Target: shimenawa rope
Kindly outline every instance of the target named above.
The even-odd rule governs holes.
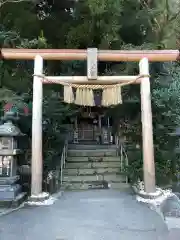
[[[60,84],[64,86],[64,101],[68,103],[74,103],[78,105],[89,106],[95,106],[93,90],[96,90],[101,89],[102,91],[102,100],[101,104],[106,107],[112,105],[122,104],[122,99],[121,88],[124,86],[129,85],[137,81],[138,79],[146,77],[150,78],[150,75],[138,75],[136,79],[123,83],[113,83],[108,85],[104,84],[105,85],[95,84],[77,84],[64,82],[56,80],[48,80],[45,75],[36,74],[32,75],[43,79],[44,82],[48,82],[53,83]],[[73,87],[75,90],[76,88],[76,98],[74,99]]]

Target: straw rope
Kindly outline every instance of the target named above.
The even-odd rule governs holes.
[[[94,90],[98,90],[98,89],[102,90],[102,99],[101,103],[102,105],[107,107],[113,105],[122,104],[122,97],[121,90],[123,86],[126,86],[131,84],[137,81],[138,79],[146,77],[151,77],[148,75],[138,75],[136,79],[122,83],[102,84],[96,84],[96,81],[94,81],[94,84],[88,84],[87,80],[87,84],[83,83],[76,84],[63,81],[55,80],[49,80],[46,76],[42,75],[38,75],[34,74],[33,76],[40,77],[44,83],[52,83],[59,84],[64,86],[64,102],[69,103],[74,103],[78,105],[85,106],[95,106],[93,89]],[[75,90],[76,88],[76,99],[74,99],[73,87]]]
[[[86,84],[82,83],[76,84],[61,81],[57,80],[50,80],[44,75],[38,74],[34,74],[32,75],[43,79],[42,80],[42,81],[52,83],[59,84],[65,86],[67,86],[75,88],[86,88],[95,90],[100,89],[110,88],[120,86],[122,87],[123,86],[129,85],[135,82],[139,79],[147,77],[149,78],[151,76],[147,74],[142,74],[138,75],[136,79],[134,80],[128,81],[124,83],[114,83],[106,85],[90,84]]]

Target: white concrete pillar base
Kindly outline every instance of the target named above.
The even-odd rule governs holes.
[[[147,193],[143,191],[139,191],[141,192],[137,193],[137,196],[136,197],[137,201],[147,203],[151,203],[157,205],[161,205],[163,201],[167,199],[167,198],[172,196],[174,195],[171,190],[163,190],[159,188],[157,188],[155,193]]]
[[[155,189],[157,190],[153,193],[148,193],[143,190],[140,191],[136,193],[138,195],[136,196],[143,199],[141,200],[145,199],[144,200],[148,199],[151,200],[157,199],[163,195],[164,193],[162,189],[158,188]]]
[[[43,192],[37,195],[31,195],[28,200],[27,203],[28,205],[35,206],[41,206],[52,205],[56,200],[56,198],[51,196],[50,195],[50,194],[46,192]]]
[[[151,209],[155,211],[165,220],[170,216],[173,217],[180,217],[180,201],[177,195],[173,193],[172,192],[171,190],[167,190],[157,189],[156,193],[152,194],[154,195],[147,194],[141,195],[137,194],[136,197],[137,201],[143,203],[148,204],[148,205]],[[176,208],[173,207],[176,205]]]

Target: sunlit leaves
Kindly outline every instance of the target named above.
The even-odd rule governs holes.
[[[121,12],[122,10],[122,0],[87,0],[86,3],[87,1],[91,14],[92,15],[96,15],[98,16],[106,13],[110,15],[110,14],[115,15]]]

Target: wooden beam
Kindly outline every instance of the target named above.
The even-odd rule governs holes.
[[[141,79],[141,112],[142,130],[143,150],[143,163],[144,179],[145,191],[148,193],[152,193],[156,191],[155,182],[155,171],[154,156],[153,137],[152,116],[151,101],[151,97],[150,84],[149,77],[145,77]],[[147,58],[143,58],[140,62],[139,64],[140,74],[144,75],[148,75],[149,73],[149,63]]]
[[[98,76],[96,81],[92,80],[88,80],[88,77],[84,76],[47,76],[43,79],[43,83],[47,84],[51,84],[55,83],[57,84],[61,84],[61,82],[66,82],[76,84],[97,84],[101,85],[106,84],[121,83],[125,82],[124,83],[131,81],[135,84],[142,82],[140,81],[142,80],[138,77],[140,76]]]
[[[87,50],[73,49],[17,49],[3,48],[1,49],[0,58],[3,59],[26,60],[32,60],[37,56],[35,55],[40,55],[45,60],[87,60]],[[153,62],[156,61],[160,62],[163,61],[173,61],[180,60],[180,55],[179,50],[132,50],[134,51],[128,50],[98,50],[97,55],[97,59],[100,61],[113,61],[117,62],[122,61],[126,62],[139,61],[143,58],[148,58],[148,60]]]
[[[40,77],[34,76],[33,83],[33,99],[32,120],[32,157],[31,166],[32,170],[31,183],[31,196],[38,196],[42,191],[42,175],[43,171],[42,152],[42,112],[43,90],[43,85]],[[37,55],[35,58],[34,63],[34,74],[37,75],[41,75],[43,72],[43,60],[41,56]]]

